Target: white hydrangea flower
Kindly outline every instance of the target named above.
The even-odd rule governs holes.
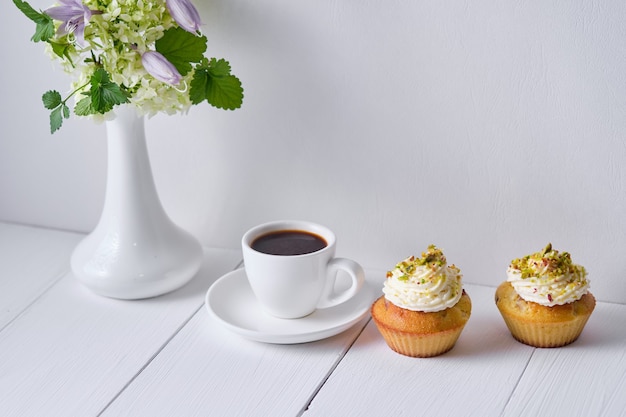
[[[164,0],[143,1],[129,0],[111,0],[102,11],[102,2],[95,0],[87,0],[83,2],[89,9],[101,11],[92,15],[84,30],[85,47],[81,50],[79,46],[68,47],[66,56],[61,58],[53,52],[51,47],[46,48],[48,55],[55,59],[60,59],[64,71],[76,77],[71,88],[89,88],[88,81],[94,72],[96,67],[90,58],[92,53],[110,75],[113,82],[132,92],[130,102],[136,105],[141,112],[151,115],[161,112],[169,114],[187,110],[191,105],[188,94],[187,87],[193,75],[193,70],[183,78],[183,87],[170,85],[155,79],[146,71],[141,62],[142,53],[155,50],[155,42],[163,36],[164,32],[176,25],[169,13]]]
[[[190,0],[57,0],[58,4],[50,7],[42,12],[37,12],[25,1],[13,2],[23,13],[38,25],[32,39],[36,42],[44,41],[46,52],[53,60],[60,61],[61,68],[72,76],[71,90],[63,96],[56,90],[48,90],[42,97],[43,105],[50,110],[51,133],[57,130],[71,113],[68,103],[70,99],[75,100],[74,113],[102,120],[107,118],[116,105],[131,102],[144,114],[187,112],[192,104],[199,104],[205,101],[217,108],[233,110],[242,106],[243,89],[238,78],[230,73],[230,65],[226,60],[206,57],[207,38],[199,32],[201,23],[199,14]]]

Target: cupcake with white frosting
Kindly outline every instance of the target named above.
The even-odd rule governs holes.
[[[414,357],[430,357],[442,354],[453,348],[471,314],[471,300],[462,287],[462,276],[459,269],[454,265],[448,265],[443,252],[434,245],[430,245],[420,258],[410,257],[397,264],[393,270],[388,272],[383,288],[384,295],[376,300],[371,309],[372,317],[378,329],[391,349],[401,354]]]
[[[496,304],[508,328],[515,339],[523,343],[536,347],[559,347],[574,342],[580,335],[595,307],[595,297],[590,293],[586,269],[582,266],[573,263],[569,253],[556,251],[549,243],[543,250],[512,261],[507,270],[507,280],[498,287],[495,298]]]

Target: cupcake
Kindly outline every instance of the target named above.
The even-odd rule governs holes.
[[[471,300],[462,287],[460,270],[455,265],[448,265],[443,252],[432,244],[420,258],[410,257],[397,264],[393,270],[388,272],[383,288],[384,295],[377,299],[372,306],[371,314],[375,324],[388,345],[393,350],[404,355],[414,357],[430,357],[440,355],[452,349],[471,314]]]
[[[572,263],[570,253],[555,251],[549,243],[542,251],[513,260],[507,270],[507,280],[496,289],[495,302],[508,328],[515,339],[525,344],[537,347],[560,347],[574,342],[580,335],[595,306],[595,298],[589,291],[589,284],[585,267]]]

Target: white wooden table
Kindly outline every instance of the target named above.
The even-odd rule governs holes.
[[[202,303],[207,289],[219,277],[241,265],[240,251],[206,248],[206,262],[197,277],[184,288],[164,296],[142,301],[119,301],[96,296],[80,285],[69,273],[69,254],[82,236],[78,234],[0,223],[0,416],[152,416],[396,416],[626,416],[626,305],[599,302],[579,341],[561,349],[535,349],[516,342],[510,336],[493,302],[494,288],[464,283],[473,301],[473,314],[454,350],[440,357],[419,360],[395,354],[386,346],[369,317],[343,333],[322,341],[296,345],[273,345],[248,341],[230,332],[209,316]],[[366,270],[369,284],[381,286],[383,270]]]

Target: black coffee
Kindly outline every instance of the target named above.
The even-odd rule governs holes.
[[[261,235],[252,242],[251,248],[259,252],[275,255],[282,255],[286,256],[293,255],[300,255],[315,252],[326,247],[327,243],[323,238],[315,234],[309,232],[298,230],[281,230]]]

